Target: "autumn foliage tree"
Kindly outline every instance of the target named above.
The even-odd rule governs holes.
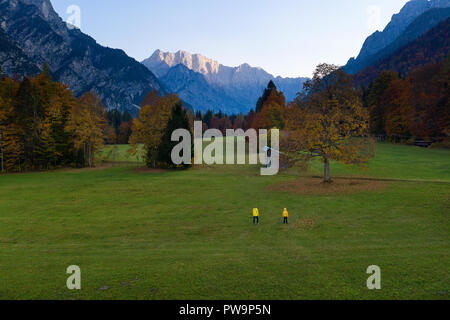
[[[67,124],[66,131],[70,133],[76,150],[82,153],[85,166],[93,167],[94,163],[95,152],[102,147],[105,141],[107,124],[106,111],[104,106],[101,100],[94,92],[90,91],[81,96],[74,105]]]
[[[353,87],[352,77],[348,75],[337,66],[326,64],[322,64],[317,67],[313,79],[305,84],[306,95],[299,96],[295,102],[289,105],[286,120],[287,125],[281,143],[282,149],[288,156],[293,164],[316,157],[321,158],[324,164],[324,183],[331,183],[330,170],[330,161],[334,160],[343,163],[363,166],[374,154],[374,143],[369,137],[369,113],[362,105],[361,92]]]
[[[417,140],[426,140],[446,147],[450,146],[450,92],[449,88],[450,78],[450,56],[445,60],[439,63],[426,65],[411,71],[407,77],[401,79],[396,73],[384,71],[376,78],[368,90],[367,102],[370,112],[372,133],[378,135],[386,135],[387,139],[396,142],[404,142],[413,143]]]
[[[107,142],[109,144],[128,144],[131,133],[133,119],[131,113],[127,110],[121,112],[117,109],[113,109],[107,112],[107,116],[110,126],[113,130],[113,132],[109,132]]]
[[[21,80],[4,76],[0,80],[0,170],[9,172],[16,171],[45,170],[65,166],[78,166],[93,165],[95,152],[103,144],[105,137],[104,133],[109,131],[109,127],[104,120],[105,110],[99,97],[92,93],[85,94],[78,101],[66,85],[52,80],[49,66],[45,63],[42,73],[34,77],[25,77]]]
[[[285,125],[284,119],[285,115],[286,99],[284,95],[281,91],[278,91],[274,83],[270,81],[262,96],[259,99],[256,108],[256,113],[253,118],[251,123],[251,127],[255,129],[271,129],[273,128],[284,129]]]
[[[6,118],[7,120],[7,111],[4,105],[3,99],[2,99],[0,95],[0,168],[1,172],[4,172],[4,159],[3,140],[4,125]]]
[[[1,137],[0,139],[1,157],[2,171],[12,171],[16,169],[20,171],[23,166],[23,142],[20,138],[24,136],[21,129],[17,122],[16,113],[14,112],[15,100],[19,83],[7,77],[3,77],[0,84],[0,133]]]
[[[397,142],[403,138],[411,137],[411,122],[413,121],[414,113],[414,109],[411,97],[413,88],[410,81],[405,81],[398,79],[393,81],[384,93],[381,99],[381,103],[386,106],[384,118],[385,130],[387,136],[394,137]]]
[[[0,112],[1,116],[0,125],[1,138],[0,142],[2,169],[6,171],[42,170],[65,165],[69,165],[74,162],[71,152],[72,145],[69,136],[64,130],[75,99],[72,94],[65,85],[52,81],[48,67],[41,74],[33,78],[25,78],[21,80],[4,77],[0,82]]]
[[[157,91],[152,91],[148,93],[143,102],[139,114],[139,118],[133,121],[132,134],[130,138],[131,150],[132,154],[136,155],[140,145],[144,145],[147,165],[150,167],[156,167],[157,163],[158,148],[163,134],[168,122],[173,108],[177,103],[181,103],[181,101],[176,94],[167,95],[163,97],[159,95]]]
[[[398,73],[389,71],[383,71],[377,79],[373,82],[369,88],[367,96],[367,104],[369,109],[370,115],[370,129],[372,134],[382,136],[386,134],[385,127],[385,122],[386,106],[385,101],[383,101],[383,96],[390,85],[392,81],[399,79]]]

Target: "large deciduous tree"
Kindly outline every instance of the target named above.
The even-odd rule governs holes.
[[[93,167],[94,163],[95,152],[103,146],[105,138],[105,133],[107,125],[106,112],[105,108],[100,98],[92,91],[86,93],[79,98],[77,102],[73,107],[66,129],[72,136],[73,141],[75,148],[81,152],[83,156],[85,166]]]
[[[181,101],[176,94],[168,95],[162,97],[155,91],[148,93],[143,102],[139,113],[139,117],[133,121],[132,134],[130,138],[131,149],[133,154],[137,153],[139,149],[139,145],[143,144],[146,154],[146,162],[149,167],[156,167],[157,154],[163,133],[166,127],[173,108],[177,103],[181,103]]]
[[[369,136],[369,113],[362,105],[361,92],[353,87],[352,78],[336,65],[322,64],[316,68],[313,78],[305,84],[305,94],[299,95],[295,102],[290,104],[286,113],[287,117],[287,126],[284,132],[281,145],[286,154],[290,159],[292,163],[296,163],[306,161],[314,157],[320,157],[324,164],[324,183],[331,183],[330,170],[330,161],[335,160],[346,164],[363,165],[374,155],[374,142]]]

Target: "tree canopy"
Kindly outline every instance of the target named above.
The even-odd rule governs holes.
[[[352,77],[348,75],[337,66],[326,64],[321,64],[317,68],[312,79],[305,84],[306,97],[300,97],[288,107],[287,116],[287,124],[282,143],[282,150],[285,150],[291,164],[296,164],[300,161],[307,161],[314,157],[320,157],[324,164],[324,182],[331,182],[330,171],[330,161],[335,160],[346,164],[363,165],[374,155],[374,143],[369,137],[369,113],[362,105],[361,92],[353,88]]]
[[[148,93],[143,102],[139,114],[139,118],[133,121],[132,134],[130,138],[130,143],[132,146],[132,153],[136,155],[140,144],[143,144],[146,154],[146,161],[148,166],[156,167],[157,163],[156,163],[159,145],[165,129],[166,129],[172,110],[176,104],[181,103],[181,101],[176,94],[161,96],[155,90]]]

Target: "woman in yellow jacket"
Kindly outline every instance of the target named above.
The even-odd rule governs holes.
[[[284,208],[283,215],[283,224],[288,224],[288,220],[289,214],[286,208]]]

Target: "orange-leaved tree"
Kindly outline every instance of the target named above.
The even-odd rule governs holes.
[[[361,92],[353,87],[352,78],[336,65],[322,64],[316,68],[313,78],[305,84],[305,93],[298,96],[294,103],[290,104],[286,113],[286,129],[283,133],[281,145],[282,149],[293,164],[306,161],[314,157],[320,157],[324,164],[324,182],[331,183],[330,170],[330,161],[334,160],[342,163],[363,166],[374,154],[374,142],[369,136],[369,114],[367,109],[363,108],[362,103]]]
[[[254,129],[270,129],[275,128],[280,129],[284,129],[285,125],[284,116],[286,104],[286,99],[282,91],[278,91],[274,83],[271,80],[262,97],[258,99],[257,110],[258,110],[252,124]]]

